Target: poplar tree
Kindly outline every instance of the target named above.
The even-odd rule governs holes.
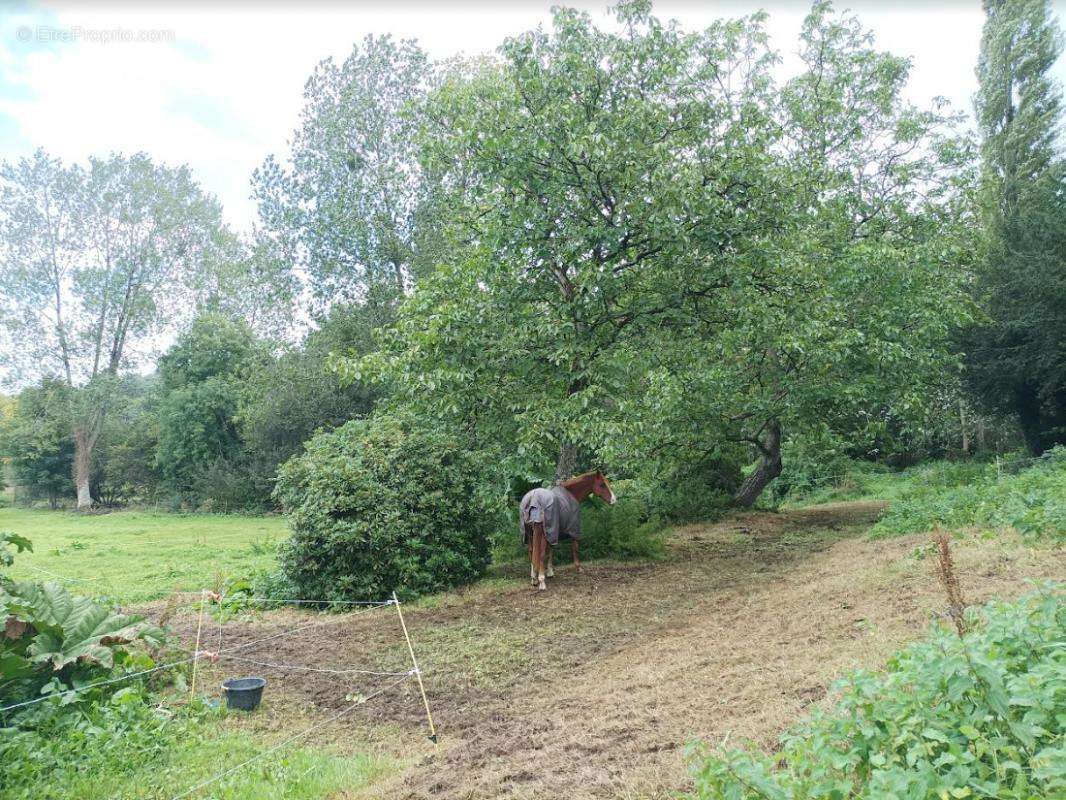
[[[977,72],[980,86],[975,107],[982,139],[982,211],[987,244],[975,288],[988,316],[984,324],[970,328],[965,337],[969,383],[977,398],[991,410],[1016,415],[1029,450],[1035,455],[1066,441],[1066,176],[1059,146],[1062,95],[1049,72],[1062,51],[1062,37],[1047,0],[985,0],[986,17]]]

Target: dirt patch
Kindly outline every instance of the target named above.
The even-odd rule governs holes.
[[[856,664],[878,665],[888,653],[922,633],[942,603],[923,535],[871,542],[858,535],[883,511],[883,503],[849,503],[779,513],[749,513],[708,525],[691,525],[673,531],[665,560],[649,564],[589,563],[579,575],[565,567],[543,595],[530,591],[519,563],[503,571],[514,583],[476,588],[435,607],[410,607],[405,613],[421,659],[441,740],[436,747],[425,740],[425,719],[413,681],[369,703],[343,726],[355,743],[366,743],[407,765],[401,774],[366,796],[394,798],[548,798],[668,797],[688,783],[684,745],[695,740],[769,743],[813,704],[826,703],[830,683]],[[227,648],[308,623],[314,627],[245,650],[248,658],[275,663],[401,671],[410,666],[393,607],[362,614],[313,619],[291,610],[230,626],[224,633]],[[1029,550],[1013,535],[986,539],[974,533],[955,543],[956,560],[968,600],[1017,595],[1026,589],[1024,577],[1056,577],[1063,551]],[[310,715],[346,705],[355,693],[369,694],[391,678],[286,672],[255,667],[272,680],[272,703]]]

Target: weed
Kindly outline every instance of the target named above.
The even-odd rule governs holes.
[[[834,711],[818,713],[782,737],[780,751],[770,755],[739,749],[700,750],[694,797],[735,799],[859,797],[1022,798],[1062,797],[1066,787],[1063,757],[1061,643],[1066,635],[1066,606],[1059,586],[1012,604],[995,602],[983,609],[984,622],[961,637],[937,627],[927,640],[896,654],[883,674],[856,672],[838,685],[841,695]]]
[[[948,614],[952,620],[960,637],[965,635],[967,631],[967,623],[965,617],[966,603],[963,599],[950,548],[950,534],[939,530],[934,540],[937,551],[937,577],[945,593],[948,603]]]

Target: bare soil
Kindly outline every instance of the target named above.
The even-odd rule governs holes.
[[[767,747],[813,704],[832,702],[826,691],[839,675],[859,665],[878,666],[890,652],[921,635],[944,605],[928,553],[929,535],[870,541],[862,535],[885,507],[877,503],[844,503],[778,513],[755,512],[672,531],[666,559],[649,564],[591,563],[577,573],[564,566],[544,594],[530,589],[526,565],[511,564],[496,581],[404,609],[422,666],[440,741],[427,741],[425,714],[413,679],[390,690],[315,736],[326,743],[376,751],[401,765],[392,778],[359,798],[666,798],[689,785],[688,743],[752,742]],[[411,668],[394,607],[320,618],[287,609],[226,624],[222,638],[227,648],[304,625],[295,633],[249,647],[238,655],[266,663],[310,665],[317,668],[403,671]],[[301,720],[322,718],[396,679],[391,677],[297,672],[225,661],[204,670],[204,680],[255,672],[271,680],[257,726],[297,731]],[[1027,578],[1062,578],[1063,549],[1031,549],[1010,533],[990,537],[973,531],[958,538],[953,548],[965,596],[972,602],[1024,593]],[[185,615],[177,626],[187,640],[194,636],[193,619]],[[205,647],[217,641],[217,622],[204,633]]]

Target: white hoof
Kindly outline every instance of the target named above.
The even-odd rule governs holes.
[[[550,578],[555,577],[555,575],[553,567],[549,567],[546,573],[546,577]]]
[[[539,577],[539,582],[538,591],[546,591],[545,575],[541,574]]]

